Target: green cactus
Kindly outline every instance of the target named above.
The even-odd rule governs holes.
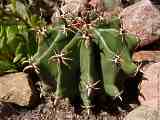
[[[0,29],[0,74],[9,70],[17,69],[19,66],[19,64],[23,66],[26,65],[23,70],[25,72],[32,70],[34,70],[30,72],[35,72],[41,81],[42,83],[42,94],[44,95],[49,93],[49,95],[54,94],[55,98],[55,105],[59,97],[66,97],[73,101],[78,98],[81,98],[85,107],[89,110],[94,105],[94,101],[97,91],[101,91],[105,92],[103,96],[109,96],[112,98],[114,98],[121,95],[124,89],[124,81],[127,77],[135,75],[137,67],[133,62],[131,58],[134,47],[136,46],[138,42],[135,36],[127,34],[120,30],[120,25],[121,23],[118,17],[112,17],[111,21],[107,22],[100,19],[97,20],[98,15],[96,13],[93,19],[94,22],[81,18],[75,18],[75,20],[69,20],[64,18],[53,26],[48,26],[45,24],[41,24],[42,21],[37,20],[37,17],[28,15],[27,9],[23,4],[19,3],[15,3],[15,0],[13,0],[13,17],[17,15],[21,16],[21,24],[14,22],[12,26],[5,23],[1,24]],[[18,5],[25,14],[22,17],[22,13],[17,11],[18,7],[14,7]],[[44,85],[48,85],[52,88],[50,90]],[[54,85],[49,83],[54,82]]]
[[[137,66],[135,65],[131,59],[131,57],[130,52],[133,47],[134,45],[135,47],[135,40],[136,42],[138,41],[134,38],[131,39],[131,36],[126,35],[128,36],[125,38],[130,38],[131,40],[129,41],[128,39],[123,41],[122,37],[123,37],[118,30],[114,29],[96,29],[94,31],[98,40],[98,44],[99,44],[101,51],[102,49],[101,56],[101,65],[103,76],[104,87],[106,92],[109,96],[115,96],[120,95],[121,92],[116,84],[117,75],[122,71],[119,70],[123,70],[123,72],[129,75],[133,75],[136,70]],[[122,87],[124,83],[123,77],[121,81],[119,81],[118,85]],[[122,88],[121,88],[122,90],[124,89]],[[126,42],[127,40],[127,44]]]
[[[101,89],[97,87],[101,80],[100,78],[98,66],[97,61],[98,58],[96,58],[96,47],[95,43],[91,40],[91,41],[87,41],[88,42],[89,42],[87,46],[86,43],[86,40],[83,40],[81,44],[80,53],[80,60],[81,80],[80,88],[81,92],[81,96],[84,103],[85,108],[89,110],[90,109],[93,107],[92,104],[92,103],[94,96],[94,91],[99,90]]]
[[[57,85],[56,96],[62,96],[60,97],[66,96],[64,97],[69,97],[72,102],[77,97],[79,96],[79,91],[78,86],[80,81],[79,76],[79,67],[80,65],[79,60],[80,56],[79,53],[81,40],[81,36],[78,34],[76,34],[70,42],[61,50],[61,54],[65,55],[58,59],[61,59],[61,62],[57,65],[58,67],[59,73],[57,77]]]

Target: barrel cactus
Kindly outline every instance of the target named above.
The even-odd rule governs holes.
[[[94,103],[94,99],[98,91],[104,91],[105,96],[109,96],[113,100],[119,97],[122,101],[121,95],[123,92],[125,79],[130,76],[134,76],[137,70],[137,66],[133,62],[131,58],[132,56],[132,51],[138,42],[136,37],[128,34],[122,33],[117,27],[108,27],[113,25],[113,21],[110,23],[106,23],[106,27],[99,25],[93,27],[83,21],[84,22],[83,26],[75,26],[75,24],[80,24],[78,20],[73,24],[69,24],[64,18],[62,23],[50,28],[51,29],[47,36],[52,35],[45,39],[39,47],[37,53],[33,57],[32,62],[38,66],[39,70],[38,74],[42,77],[43,82],[43,74],[46,74],[56,81],[56,90],[52,92],[55,98],[54,104],[56,104],[58,99],[62,97],[66,97],[73,101],[77,99],[77,98],[82,99],[85,108],[89,110],[91,109]]]
[[[85,10],[88,12],[84,12],[84,16],[76,17],[69,18],[64,15],[61,16],[59,22],[53,25],[38,26],[39,31],[35,31],[36,27],[31,22],[27,15],[22,18],[23,25],[27,31],[24,32],[20,37],[28,39],[29,41],[20,40],[17,35],[15,39],[17,42],[16,49],[14,53],[16,56],[12,62],[13,63],[19,61],[25,66],[23,71],[29,73],[34,72],[39,77],[42,87],[42,95],[46,95],[46,92],[49,92],[49,95],[53,95],[55,99],[53,104],[56,104],[59,98],[66,97],[73,101],[77,100],[77,98],[82,100],[84,107],[89,110],[93,107],[94,103],[95,96],[100,93],[104,96],[109,96],[113,100],[118,97],[123,101],[121,95],[124,89],[124,79],[130,76],[134,76],[137,71],[137,66],[133,62],[131,58],[132,54],[134,48],[138,42],[137,38],[135,36],[127,34],[121,29],[120,19],[117,17],[113,17],[109,22],[104,20],[102,17],[98,17],[97,13],[93,10],[89,11]],[[50,91],[43,91],[44,85],[47,81],[55,81],[53,87]],[[6,44],[2,37],[0,35],[0,44]],[[34,37],[31,39],[29,34],[36,34],[30,36]],[[29,46],[26,48],[22,45],[24,44]],[[18,29],[22,29],[20,25],[18,25]],[[12,63],[10,65],[6,67],[12,67]],[[22,56],[25,56],[25,59],[22,59]],[[4,64],[0,60],[0,64]],[[3,31],[2,26],[0,30]],[[21,33],[24,30],[20,30]],[[0,58],[2,57],[0,53]],[[33,19],[34,22],[34,16]]]

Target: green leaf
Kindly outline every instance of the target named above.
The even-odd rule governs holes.
[[[12,5],[12,9],[15,14],[16,11],[16,4],[17,0],[11,0]]]
[[[29,18],[29,17],[26,6],[21,2],[17,0],[12,0],[12,7],[13,13],[17,13],[19,15],[24,19]]]
[[[2,50],[7,50],[5,48],[7,45],[7,38],[6,27],[4,25],[0,25],[0,49],[2,53]]]
[[[12,63],[8,61],[5,60],[5,61],[0,60],[0,75],[8,72],[12,72],[16,71],[16,66]]]
[[[22,59],[26,57],[27,57],[27,49],[24,43],[20,42],[16,49],[15,54],[15,56],[13,60],[13,63],[16,63]]]

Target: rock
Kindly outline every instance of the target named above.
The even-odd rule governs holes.
[[[158,120],[160,116],[160,111],[156,111],[156,110],[147,106],[141,105],[143,106],[140,106],[129,113],[124,119],[125,120]]]
[[[65,5],[61,7],[63,8],[61,8],[65,14],[71,14],[77,16],[78,16],[78,14],[83,8],[84,10],[85,5],[87,2],[87,0],[65,0]]]
[[[61,8],[64,14],[69,14],[77,16],[79,12],[83,5],[84,4],[82,4],[79,2],[73,2],[69,3],[65,5]]]
[[[76,18],[79,14],[79,12],[83,16],[86,11],[86,7],[89,5],[94,8],[99,12],[104,12],[105,10],[104,17],[114,15],[112,14],[116,14],[118,13],[119,15],[120,7],[120,0],[65,0],[65,3],[61,8],[62,13],[68,17],[71,17],[76,16]],[[52,23],[55,23],[58,19],[55,18],[59,18],[60,14],[59,10],[56,10],[58,11],[53,14],[51,19]]]
[[[30,8],[32,12],[33,13],[40,16],[41,15],[44,17],[48,17],[52,15],[55,11],[57,8],[58,10],[59,5],[60,7],[62,3],[63,5],[64,0],[30,0],[32,1],[29,0],[30,4]]]
[[[110,20],[111,20],[112,16],[118,16],[122,10],[121,0],[90,0],[89,2],[89,6],[90,4],[93,8],[97,8],[96,9],[99,13],[103,15],[103,18],[107,20],[107,21]]]
[[[64,4],[65,3],[62,7],[61,5],[61,10],[62,14],[66,15],[68,17],[78,16],[79,12],[85,8],[85,4],[87,3],[87,0],[64,0]],[[60,12],[57,8],[56,12],[53,13],[51,19],[52,23],[56,23],[59,19],[58,19],[60,16]]]
[[[140,51],[133,53],[132,59],[134,60],[132,61],[139,62],[143,61],[154,62],[160,62],[160,51]]]
[[[89,4],[95,8],[98,8],[100,10],[111,11],[115,9],[116,8],[121,6],[121,0],[90,0]]]
[[[140,85],[140,90],[141,96],[139,96],[139,100],[142,105],[146,105],[155,109],[156,110],[160,110],[159,107],[160,109],[160,103],[159,105],[160,101],[160,63],[155,63],[150,65],[143,71],[144,73],[143,77],[147,79],[143,80],[142,81]]]
[[[90,0],[89,3],[90,5],[96,8],[97,6],[102,5],[102,0]]]
[[[38,104],[37,100],[39,99],[39,95],[35,93],[34,89],[33,91],[33,86],[32,81],[33,80],[29,79],[28,75],[24,73],[13,73],[11,74],[5,75],[0,77],[0,101],[12,103],[14,103],[21,106],[27,106],[32,107],[37,105]]]
[[[122,17],[123,26],[125,30],[129,33],[136,35],[139,37],[141,41],[140,42],[139,47],[143,47],[144,46],[154,42],[154,41],[159,40],[160,36],[159,31],[160,33],[160,12],[156,7],[156,6],[152,4],[150,0],[141,0],[141,1],[134,4],[128,7],[123,10],[120,16]]]

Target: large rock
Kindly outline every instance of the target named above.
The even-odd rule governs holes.
[[[29,106],[31,107],[37,105],[39,97],[39,95],[35,93],[34,89],[33,91],[33,86],[32,81],[33,80],[29,79],[28,75],[24,73],[13,73],[11,74],[5,75],[0,77],[0,101],[12,103],[14,103],[21,106]]]
[[[122,19],[123,23],[123,26],[126,31],[130,33],[138,36],[141,40],[139,47],[141,47],[149,44],[157,40],[159,40],[160,36],[159,32],[160,30],[160,12],[156,7],[156,6],[152,4],[150,0],[141,0],[141,1],[134,4],[124,9],[122,13],[121,14]]]
[[[135,52],[133,55],[133,61],[138,62],[142,62],[146,61],[147,64],[142,66],[143,76],[145,79],[144,81],[143,79],[140,85],[140,91],[142,94],[142,96],[139,96],[139,100],[141,104],[149,106],[155,108],[153,109],[158,109],[156,108],[160,107],[158,103],[160,102],[160,94],[159,90],[160,84],[160,51],[138,51],[140,52]]]
[[[158,111],[154,109],[147,106],[141,105],[143,106],[140,106],[132,111],[126,116],[124,120],[159,120],[160,116],[160,111]]]
[[[151,107],[157,110],[160,110],[160,103],[159,105],[160,101],[160,63],[155,63],[150,65],[145,69],[144,70],[144,78],[146,78],[144,81],[143,79],[140,85],[140,93],[142,94],[139,98],[139,100],[142,105],[146,105]]]

